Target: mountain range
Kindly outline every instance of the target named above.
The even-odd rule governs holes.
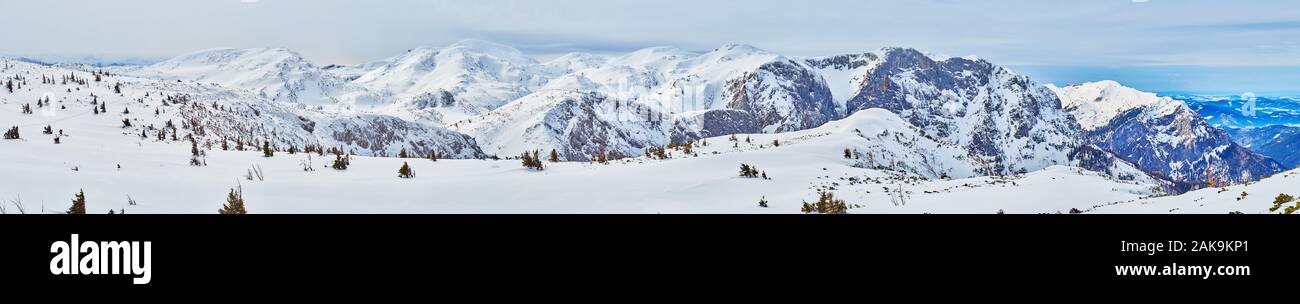
[[[149,65],[110,68],[137,90],[124,98],[144,103],[193,99],[170,114],[206,140],[268,141],[279,147],[312,145],[338,147],[364,155],[393,156],[402,151],[423,155],[434,152],[450,158],[512,157],[529,150],[554,151],[562,161],[588,161],[608,156],[639,156],[654,148],[734,134],[785,133],[813,129],[869,109],[886,110],[909,127],[861,136],[890,139],[895,144],[859,147],[855,155],[879,161],[865,166],[888,168],[927,178],[958,178],[1023,174],[1058,165],[1074,165],[1107,174],[1116,179],[1146,181],[1179,192],[1202,187],[1247,182],[1283,171],[1282,164],[1233,141],[1228,133],[1211,125],[1183,102],[1142,92],[1108,81],[1060,87],[1048,86],[982,59],[963,57],[940,58],[907,48],[887,48],[869,52],[819,57],[787,56],[736,43],[701,53],[668,47],[648,48],[621,55],[568,54],[542,63],[509,46],[478,40],[467,40],[445,47],[419,47],[388,58],[353,66],[316,66],[294,51],[278,48],[204,50]]]

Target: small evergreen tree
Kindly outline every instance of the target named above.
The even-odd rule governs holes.
[[[852,158],[852,154],[850,149],[849,148],[845,148],[843,152],[843,155],[845,159],[850,159]]]
[[[66,213],[69,214],[86,214],[85,206],[86,200],[84,190],[77,193],[72,201],[72,205]]]
[[[437,151],[435,150],[430,150],[430,151],[427,158],[432,161],[437,161],[439,157]]]
[[[347,170],[350,165],[350,156],[344,155],[340,153],[335,153],[336,157],[332,164],[331,163],[331,168],[338,170]]]
[[[539,152],[535,150],[530,152],[528,151],[523,152],[520,157],[522,163],[525,168],[533,169],[539,171],[544,170],[544,166],[539,157],[538,156]]]
[[[413,170],[409,165],[408,163],[404,162],[402,166],[400,167],[398,171],[399,175],[400,178],[404,178],[407,179],[415,177],[415,174]]]
[[[1282,207],[1282,205],[1295,201],[1295,197],[1284,193],[1278,195],[1273,202],[1273,206],[1269,210],[1269,212],[1275,212]]]
[[[132,126],[129,118],[122,118],[123,128],[128,128]]]
[[[264,155],[264,157],[272,157],[274,156],[274,152],[271,147],[269,142],[271,142],[268,140],[263,142],[263,146],[262,148]]]
[[[740,176],[750,178],[758,178],[762,173],[757,168],[757,167],[742,163],[740,167]]]
[[[246,214],[245,203],[242,193],[242,188],[234,188],[228,194],[226,204],[222,208],[218,210],[218,214]]]
[[[405,148],[403,148],[405,147],[401,148],[398,154],[398,158],[408,158],[408,154]]]
[[[558,155],[557,150],[553,148],[550,152],[549,156],[549,160],[552,162],[559,162],[559,159]]]
[[[8,140],[19,139],[20,139],[19,130],[17,126],[14,126],[9,129],[5,133],[3,138]]]
[[[804,201],[800,211],[806,214],[812,213],[823,214],[847,214],[848,206],[844,200],[836,199],[832,193],[824,191],[821,191],[817,202],[811,204]]]
[[[765,197],[766,196],[762,197],[758,203],[759,207],[764,208],[768,208],[768,202],[765,198]]]

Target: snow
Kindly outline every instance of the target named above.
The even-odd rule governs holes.
[[[85,189],[92,214],[124,209],[129,213],[213,213],[231,187],[242,186],[253,213],[797,213],[802,201],[815,199],[818,191],[830,191],[855,206],[851,213],[1057,213],[1076,208],[1092,212],[1218,212],[1227,209],[1186,205],[1185,197],[1149,198],[1160,193],[1150,179],[1127,181],[1069,166],[1063,148],[1074,140],[1054,129],[1067,115],[1048,111],[1024,138],[987,130],[1015,130],[1011,115],[987,111],[989,102],[1009,109],[1056,92],[1065,107],[1080,109],[1093,127],[1131,108],[1154,104],[1155,114],[1180,110],[1184,105],[1107,82],[1027,91],[1000,85],[953,89],[932,87],[911,72],[891,76],[892,83],[905,89],[907,101],[942,111],[935,125],[918,128],[912,119],[928,108],[892,113],[881,108],[842,113],[817,128],[784,129],[780,123],[758,126],[764,133],[698,139],[692,155],[672,149],[667,160],[634,157],[603,164],[584,162],[546,162],[546,171],[526,171],[517,160],[472,160],[489,154],[508,158],[523,151],[558,148],[566,159],[591,155],[600,148],[630,153],[673,143],[674,128],[696,128],[706,112],[727,110],[737,93],[764,96],[750,105],[787,118],[796,113],[796,99],[780,92],[797,84],[827,88],[839,112],[891,49],[860,55],[861,66],[816,65],[738,43],[700,54],[662,46],[610,57],[573,53],[540,63],[507,46],[470,39],[444,48],[417,48],[397,56],[356,66],[319,68],[284,48],[206,50],[148,66],[112,69],[123,74],[84,86],[39,84],[39,76],[90,75],[85,71],[4,60],[0,76],[24,75],[33,83],[14,93],[0,92],[0,126],[19,125],[24,139],[0,141],[0,158],[10,162],[0,180],[0,201],[21,198],[29,211],[61,212],[78,189]],[[189,166],[190,146],[186,141],[156,140],[152,134],[168,120],[181,124],[195,120],[208,134],[196,136],[205,144],[227,138],[272,139],[277,146],[315,144],[358,151],[348,171],[325,168],[330,157],[311,156],[312,171],[302,170],[309,155],[280,152],[268,159],[255,151],[227,151],[204,145],[206,166]],[[969,146],[980,131],[996,137],[1008,163],[1030,172],[1005,176],[981,176],[987,165]],[[810,80],[797,82],[762,69],[775,63],[813,72]],[[435,149],[450,160],[387,158],[402,149],[417,153]],[[773,179],[750,179],[736,176],[740,163],[757,166]],[[28,116],[14,109],[43,96],[55,103]],[[1273,176],[1249,191],[1281,191],[1291,179]],[[1002,85],[1026,79],[996,67],[989,82]],[[90,115],[90,93],[109,105],[107,114]],[[395,171],[404,161],[416,169],[416,179],[398,179]],[[39,131],[46,124],[66,133],[60,145]],[[162,96],[189,96],[194,102],[160,105]],[[265,170],[266,180],[244,178],[251,167]],[[1111,170],[1140,175],[1141,171],[1121,163]],[[111,83],[124,82],[123,94],[113,94]],[[952,132],[937,139],[940,124]],[[134,126],[123,129],[121,119],[130,118]],[[765,196],[771,208],[756,206]],[[180,136],[195,131],[186,125]],[[140,204],[127,205],[127,196]]]
[[[1102,198],[1119,200],[1138,196],[1139,186],[1109,181],[1101,176],[1061,167],[1006,180],[984,177],[929,182],[900,177],[895,173],[856,167],[839,152],[847,146],[866,150],[879,141],[859,135],[907,126],[896,115],[880,110],[867,111],[816,129],[783,134],[752,134],[752,143],[738,143],[734,149],[726,137],[708,138],[693,157],[674,150],[670,160],[629,159],[604,165],[582,162],[548,163],[546,171],[527,171],[515,160],[439,160],[355,157],[349,170],[341,171],[325,168],[327,158],[311,155],[314,172],[302,171],[309,155],[280,153],[269,159],[256,152],[206,150],[208,166],[189,166],[189,144],[140,138],[120,127],[121,114],[87,115],[88,103],[55,97],[55,104],[68,106],[51,117],[20,114],[12,110],[0,112],[0,121],[20,124],[24,139],[0,141],[0,158],[8,161],[0,192],[3,200],[20,200],[29,213],[58,213],[67,209],[73,193],[85,190],[89,213],[106,213],[109,209],[137,213],[215,213],[232,187],[242,187],[250,213],[798,213],[801,201],[816,199],[817,190],[829,187],[842,198],[862,207],[851,210],[855,213],[992,213],[998,210],[1027,213],[1060,212]],[[754,164],[774,179],[770,180],[740,178],[736,174],[739,163]],[[51,124],[68,134],[58,146],[35,126]],[[1065,191],[1087,191],[1079,189],[1107,189],[1103,197],[1072,195],[1064,199],[1047,199]],[[395,171],[403,162],[411,164],[417,175],[415,179],[398,179]],[[884,188],[897,189],[900,184],[905,192],[906,204],[895,205]],[[0,101],[8,110],[25,97],[5,94]],[[244,176],[254,167],[263,169],[265,180],[248,180]],[[849,185],[849,177],[881,181]],[[771,208],[758,208],[757,200],[766,197]],[[783,141],[781,148],[768,145],[773,139]],[[23,94],[41,94],[40,89]]]
[[[1153,93],[1144,92],[1124,86],[1114,81],[1107,80],[1095,82],[1073,85],[1061,88],[1053,85],[1047,86],[1060,97],[1063,108],[1071,112],[1084,130],[1093,130],[1103,127],[1115,117],[1129,110],[1150,107],[1158,108],[1152,114],[1158,116],[1162,116],[1171,114],[1186,106],[1183,102],[1167,97],[1161,97]]]
[[[1279,194],[1300,195],[1296,189],[1300,188],[1300,170],[1292,170],[1262,179],[1256,182],[1225,187],[1200,189],[1175,196],[1166,196],[1148,197],[1132,200],[1117,201],[1089,209],[1093,213],[1152,213],[1156,214],[1171,213],[1222,214],[1237,212],[1253,214],[1281,213],[1285,207],[1295,206],[1295,202],[1286,204],[1279,210],[1269,211],[1275,199]],[[1243,191],[1246,195],[1242,196]]]

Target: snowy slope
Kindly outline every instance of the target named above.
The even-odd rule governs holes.
[[[226,93],[249,101],[215,99],[220,108],[254,107],[229,114],[248,113],[251,124],[230,126],[239,129],[263,125],[282,133],[296,132],[287,127],[293,120],[259,117],[283,115],[275,103],[212,86],[109,76],[107,81],[126,83],[123,95],[140,99],[146,90],[152,98],[166,87],[204,101],[162,107],[157,100],[118,102],[104,83],[75,88],[59,85],[29,84],[12,94],[0,90],[0,124],[21,126],[22,140],[0,140],[0,159],[6,160],[6,174],[0,177],[0,196],[7,204],[7,212],[18,212],[10,201],[20,201],[27,213],[59,213],[65,211],[73,194],[84,189],[89,213],[107,213],[109,209],[134,213],[215,213],[232,187],[242,187],[250,213],[798,213],[801,202],[815,199],[818,191],[831,191],[854,206],[853,213],[993,213],[1001,210],[1012,213],[1056,213],[1108,201],[1130,200],[1149,194],[1148,187],[1066,167],[1055,167],[1021,176],[944,179],[917,177],[935,172],[957,175],[974,169],[962,161],[960,148],[928,140],[893,113],[872,109],[814,129],[782,134],[740,134],[734,143],[726,136],[708,138],[698,143],[692,156],[680,150],[669,150],[669,159],[631,158],[606,164],[579,162],[548,163],[545,171],[524,170],[517,160],[439,160],[356,157],[346,172],[326,168],[327,161],[314,154],[280,152],[268,158],[255,151],[238,151],[202,146],[208,166],[189,166],[190,146],[184,141],[140,139],[132,128],[122,128],[120,119],[127,116],[142,125],[160,125],[166,116],[193,106],[210,107],[209,100]],[[39,66],[15,64],[0,71],[0,76],[58,74],[70,71]],[[34,114],[20,114],[17,106],[49,92],[55,111],[40,107]],[[108,114],[88,114],[87,90],[109,99]],[[768,180],[737,177],[739,163],[753,164],[772,177]],[[39,134],[39,127],[48,124],[65,133],[60,144],[53,144],[53,135]],[[399,179],[395,172],[402,163],[409,163],[418,175],[413,179]],[[262,168],[263,178],[246,178],[251,168]],[[319,129],[334,122],[306,117]],[[857,159],[842,157],[845,147],[857,151]],[[121,114],[118,106],[132,105],[131,114]],[[768,209],[757,206],[760,198],[769,201]],[[898,163],[922,163],[928,166],[906,167]],[[153,109],[167,110],[154,118]],[[302,170],[307,163],[314,171]],[[320,115],[309,111],[302,116]]]
[[[321,120],[356,117],[392,117],[386,124],[403,123],[408,138],[427,130],[453,129],[471,136],[489,154],[508,157],[529,149],[556,150],[568,160],[585,160],[602,151],[638,156],[650,148],[735,133],[779,133],[810,129],[865,109],[882,108],[895,113],[937,143],[961,147],[984,175],[1004,175],[1034,171],[1057,165],[1076,165],[1131,180],[1156,181],[1144,172],[1154,172],[1185,187],[1197,182],[1194,171],[1212,167],[1225,182],[1241,181],[1268,174],[1269,166],[1242,148],[1203,145],[1193,150],[1224,148],[1202,168],[1189,159],[1204,153],[1183,153],[1176,157],[1190,160],[1170,168],[1164,155],[1152,157],[1117,149],[1109,142],[1087,140],[1089,133],[1136,109],[1150,109],[1144,117],[1162,117],[1195,125],[1194,118],[1165,114],[1185,112],[1185,106],[1111,83],[1069,88],[1080,98],[1065,98],[1021,75],[974,57],[934,57],[913,49],[888,48],[873,52],[796,59],[739,43],[700,53],[669,47],[654,47],[614,56],[572,53],[541,63],[506,45],[478,40],[466,40],[444,47],[420,47],[392,57],[355,66],[316,68],[292,52],[283,49],[217,50],[186,55],[131,73],[165,79],[195,79],[245,89],[272,100],[320,92],[325,103],[289,107]],[[1161,143],[1185,142],[1203,134],[1192,126],[1131,135]],[[376,154],[390,153],[399,142],[389,138]],[[368,146],[376,144],[348,134],[344,142]],[[364,131],[368,124],[341,124]],[[320,84],[320,90],[302,89],[305,84]],[[1070,156],[1087,157],[1088,164]]]
[[[101,81],[95,83],[92,72],[4,60],[7,67],[0,75],[6,79],[21,79],[28,83],[13,93],[6,92],[0,101],[15,109],[29,103],[37,113],[15,117],[29,133],[45,126],[60,129],[60,122],[91,116],[96,119],[109,118],[116,133],[128,136],[120,140],[155,141],[159,132],[163,133],[163,142],[184,142],[187,135],[195,136],[201,146],[220,147],[223,140],[229,148],[239,142],[244,142],[249,150],[260,149],[263,141],[268,141],[274,150],[285,151],[292,147],[300,150],[309,145],[335,147],[365,155],[394,155],[403,148],[419,152],[438,151],[446,157],[474,158],[483,156],[472,138],[446,129],[373,114],[341,114],[317,111],[305,105],[272,101],[259,94],[212,84],[148,79],[114,75],[102,77]],[[68,74],[86,81],[84,86],[78,82],[42,84],[40,78],[60,79]],[[34,102],[46,98],[50,99],[51,106],[37,107]],[[94,106],[103,104],[105,111],[96,115]],[[132,125],[125,128],[122,119],[128,119]],[[113,88],[120,85],[120,94]]]
[[[1274,175],[1255,182],[1224,187],[1200,189],[1175,196],[1161,196],[1111,202],[1089,208],[1088,213],[1145,213],[1154,214],[1177,213],[1220,214],[1236,212],[1248,214],[1274,214],[1283,213],[1286,207],[1296,206],[1296,202],[1284,203],[1280,209],[1270,211],[1278,194],[1287,194],[1293,196],[1300,196],[1300,171],[1293,170]]]

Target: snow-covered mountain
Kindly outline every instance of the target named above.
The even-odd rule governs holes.
[[[223,86],[246,89],[261,97],[275,101],[298,103],[310,105],[325,105],[337,103],[336,95],[349,91],[346,81],[311,64],[296,52],[281,48],[257,48],[253,49],[214,49],[195,52],[136,69],[118,69],[126,74],[147,78],[170,80],[179,80],[219,84]]]
[[[1291,173],[1253,184],[1165,197],[1168,182],[1150,176],[1138,151],[1177,162],[1191,153],[1164,146],[1148,151],[1118,149],[1120,136],[1091,137],[1102,128],[1155,141],[1188,137],[1213,166],[1235,167],[1233,153],[1204,148],[1222,138],[1167,131],[1200,128],[1184,115],[1154,115],[1167,108],[1163,101],[1124,100],[1124,110],[1106,111],[1107,93],[1063,101],[1046,88],[984,61],[961,58],[936,59],[905,49],[820,58],[791,58],[737,44],[701,53],[656,47],[617,57],[573,53],[551,61],[520,64],[540,83],[519,86],[519,96],[495,106],[466,98],[495,86],[486,77],[434,92],[436,102],[422,103],[380,93],[355,81],[390,62],[314,69],[347,82],[330,103],[316,104],[272,98],[259,88],[182,79],[105,75],[96,82],[94,69],[43,65],[0,59],[0,81],[17,81],[14,92],[0,90],[0,127],[22,127],[22,139],[0,141],[0,158],[9,160],[10,177],[0,184],[0,195],[36,202],[57,202],[82,189],[93,198],[86,208],[96,214],[112,209],[139,213],[212,212],[232,187],[244,187],[253,213],[341,212],[558,212],[793,213],[824,190],[848,201],[854,213],[962,213],[1165,212],[1268,212],[1263,201],[1295,184]],[[284,151],[309,145],[340,148],[358,153],[349,170],[328,169],[327,160]],[[562,162],[545,161],[546,171],[524,169],[518,160],[492,160],[488,154],[509,157],[525,150],[557,150]],[[191,147],[185,135],[194,135],[207,166],[190,166]],[[421,156],[437,150],[443,161],[392,158],[401,150]],[[618,152],[627,157],[605,163],[583,161],[600,152]],[[740,163],[759,168],[767,179],[736,176]],[[483,112],[439,123],[460,108],[456,105],[470,105]],[[398,179],[395,169],[408,164],[420,174],[414,179]],[[686,142],[655,157],[645,155],[645,149]],[[1249,189],[1249,205],[1231,204],[1239,189]],[[257,151],[265,140],[278,152],[270,158]],[[1091,115],[1089,124],[1077,123],[1067,110]],[[500,191],[501,185],[513,185],[519,191]],[[133,75],[147,68],[121,69]],[[1118,91],[1114,96],[1146,96]],[[367,102],[347,98],[370,96]],[[39,132],[47,124],[53,134]]]
[[[988,175],[1033,171],[1051,166],[1069,164],[1068,154],[1080,145],[1078,125],[1062,110],[1055,94],[1025,77],[980,59],[952,58],[937,60],[912,49],[889,48],[878,52],[809,59],[807,63],[825,72],[823,78],[829,79],[848,113],[870,108],[882,108],[898,114],[906,120],[942,142],[966,147]]]
[[[1250,150],[1234,142],[1224,131],[1209,125],[1203,118],[1181,101],[1125,87],[1112,80],[1058,87],[1051,87],[1060,97],[1063,108],[1075,116],[1086,133],[1088,143],[1135,165],[1144,171],[1175,183],[1179,191],[1200,188],[1211,182],[1217,185],[1233,184],[1251,181],[1274,174],[1283,170],[1280,164],[1268,157]]]
[[[385,59],[354,66],[320,68],[283,49],[217,50],[186,55],[128,73],[168,80],[187,79],[246,89],[276,102],[289,101],[322,117],[385,117],[387,122],[411,124],[406,130],[454,130],[472,137],[486,155],[511,156],[529,150],[556,150],[565,160],[588,160],[601,151],[640,156],[649,148],[738,133],[777,133],[811,129],[870,108],[890,110],[921,131],[917,134],[941,145],[959,147],[977,167],[977,175],[1004,175],[1034,171],[1056,165],[1075,165],[1135,180],[1153,180],[1143,171],[1186,186],[1214,179],[1223,184],[1246,181],[1278,171],[1269,160],[1236,145],[1221,146],[1222,133],[1198,120],[1182,105],[1149,98],[1137,91],[1109,90],[1106,102],[1089,95],[1089,90],[1065,88],[1054,91],[987,61],[970,58],[933,58],[913,49],[888,48],[872,52],[809,58],[789,57],[737,43],[700,53],[668,47],[655,47],[615,56],[572,53],[542,63],[509,46],[478,40],[465,40],[446,47],[422,47]],[[1135,134],[1111,132],[1115,116],[1149,127]],[[1132,136],[1146,136],[1147,145],[1124,140]],[[302,102],[303,96],[314,96],[318,102]]]
[[[44,111],[29,119],[34,123],[25,127],[57,127],[57,123],[36,124],[35,122],[64,120],[85,115],[112,116],[105,128],[117,128],[128,137],[121,139],[155,140],[167,142],[185,141],[187,134],[195,137],[200,145],[207,147],[221,147],[224,142],[229,150],[241,143],[249,150],[260,150],[264,141],[277,151],[302,150],[308,145],[342,149],[362,155],[393,156],[403,149],[421,156],[435,150],[446,158],[476,158],[484,156],[472,138],[448,129],[377,114],[324,112],[302,104],[271,99],[269,91],[256,91],[203,82],[164,80],[117,75],[103,75],[95,82],[95,72],[6,60],[5,78],[20,79],[21,88],[5,97],[3,102],[13,105],[19,103],[30,106],[37,100],[47,100],[58,105],[41,107]],[[54,80],[45,83],[42,78]],[[103,112],[94,107],[104,107]],[[129,127],[122,119],[130,121]]]

